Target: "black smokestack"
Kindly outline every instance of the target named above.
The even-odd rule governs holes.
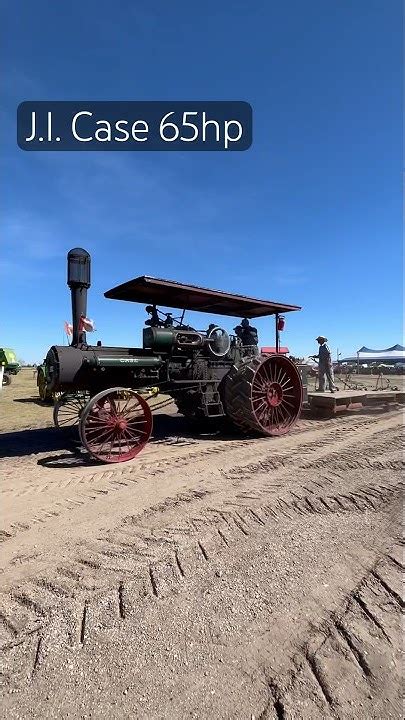
[[[90,267],[91,261],[90,254],[85,250],[81,248],[74,248],[68,252],[67,258],[68,262],[67,273],[67,283],[71,291],[73,332],[72,345],[77,345],[86,341],[86,336],[85,332],[79,332],[80,326],[80,318],[87,315],[87,290],[90,286]]]

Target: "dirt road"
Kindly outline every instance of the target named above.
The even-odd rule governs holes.
[[[86,457],[72,450],[53,429],[41,427],[0,435],[1,525],[2,532],[0,618],[2,650],[2,708],[6,718],[92,718],[203,719],[398,718],[402,717],[400,639],[402,552],[401,527],[402,495],[402,410],[370,410],[326,421],[303,419],[288,437],[268,440],[192,434],[180,417],[157,417],[155,439],[136,461],[116,467],[89,465]]]

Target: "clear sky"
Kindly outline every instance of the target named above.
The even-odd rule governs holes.
[[[1,130],[0,259],[2,310],[0,324],[0,345],[13,347],[24,361],[40,362],[50,345],[62,343],[64,321],[71,318],[66,275],[66,252],[77,245],[89,249],[93,259],[88,315],[96,321],[98,331],[92,336],[105,344],[138,346],[145,314],[143,306],[106,300],[104,290],[143,273],[300,305],[303,311],[289,315],[282,340],[296,356],[316,352],[315,336],[325,334],[334,353],[352,354],[358,347],[384,348],[402,341],[402,6],[401,0],[262,0],[254,2],[207,0],[203,3],[87,0],[52,3],[47,0],[1,1]],[[251,150],[239,153],[146,152],[32,153],[22,151],[16,145],[16,108],[22,100],[90,100],[245,100],[253,106],[254,138]],[[273,344],[273,320],[257,320],[261,344]],[[219,318],[196,317],[199,328]],[[236,324],[226,317],[222,324],[229,329]]]

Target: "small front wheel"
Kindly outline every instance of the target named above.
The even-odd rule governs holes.
[[[74,393],[65,393],[60,396],[54,405],[53,416],[54,424],[58,429],[66,431],[71,435],[76,435],[78,432],[78,428],[81,415],[88,402],[90,395],[86,392],[78,392]]]

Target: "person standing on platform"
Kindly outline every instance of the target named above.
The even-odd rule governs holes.
[[[310,357],[318,360],[318,373],[319,385],[318,392],[325,392],[325,375],[328,383],[330,392],[335,392],[338,388],[335,386],[331,353],[329,348],[327,345],[327,338],[323,336],[319,336],[315,339],[319,344],[319,353]]]

